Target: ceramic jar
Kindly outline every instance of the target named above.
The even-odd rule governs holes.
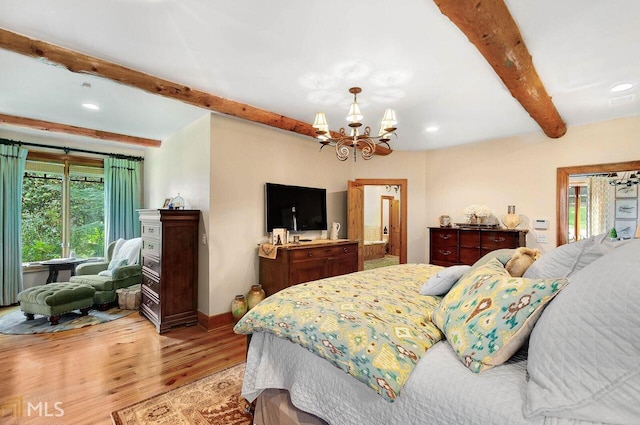
[[[240,320],[247,311],[247,301],[244,295],[236,295],[234,299],[231,304],[231,309],[232,315],[235,321]]]
[[[503,218],[503,223],[507,229],[514,229],[519,225],[521,220],[519,215],[515,213],[515,205],[509,205],[508,208],[508,212]]]
[[[261,301],[265,298],[265,293],[260,284],[256,284],[258,285],[253,285],[247,295],[247,306],[249,310],[251,309]]]

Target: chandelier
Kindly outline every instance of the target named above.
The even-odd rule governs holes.
[[[316,114],[313,126],[316,130],[317,137],[321,145],[321,149],[328,145],[335,147],[337,158],[342,161],[346,160],[352,151],[355,162],[357,158],[357,150],[360,150],[363,159],[368,160],[372,158],[378,145],[385,145],[390,149],[389,143],[391,134],[395,135],[396,125],[397,123],[394,109],[386,109],[380,124],[380,128],[377,136],[372,136],[370,127],[366,126],[361,134],[359,129],[362,125],[361,121],[363,118],[357,100],[357,95],[363,90],[359,87],[353,87],[349,89],[349,93],[353,94],[353,102],[350,106],[347,118],[349,130],[345,130],[345,127],[339,129],[339,136],[332,137],[324,111]]]

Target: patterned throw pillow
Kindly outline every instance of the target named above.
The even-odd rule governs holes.
[[[499,260],[493,259],[483,266],[462,277],[443,299],[433,313],[433,321],[442,330],[450,344],[467,368],[477,373],[503,363],[511,357],[522,345],[530,333],[543,308],[568,282],[565,278],[549,279],[531,279],[511,277]]]

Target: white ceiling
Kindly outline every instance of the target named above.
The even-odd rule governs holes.
[[[367,124],[375,131],[385,107],[395,108],[398,115],[398,139],[391,142],[393,150],[434,149],[541,130],[508,91],[478,51],[431,0],[329,0],[321,2],[274,0],[199,1],[195,0],[1,0],[0,5],[0,27],[116,63],[217,95],[311,123],[316,111],[325,111],[333,131],[344,125],[350,96],[347,88],[358,85],[364,89],[358,99]],[[567,127],[640,114],[640,24],[640,0],[505,0],[530,50],[535,66]],[[206,111],[95,77],[70,73],[65,69],[0,49],[0,113],[161,140],[206,113]],[[635,88],[615,95],[608,90],[619,82],[634,82]],[[88,100],[101,105],[101,111],[89,111],[80,106]],[[435,132],[425,131],[430,125],[440,128]]]

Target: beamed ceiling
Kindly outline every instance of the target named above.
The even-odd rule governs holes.
[[[91,143],[106,141],[140,147],[159,146],[162,140],[211,110],[312,137],[314,112],[325,111],[333,131],[344,125],[352,85],[364,88],[358,99],[367,124],[375,130],[385,108],[395,108],[398,115],[398,139],[391,142],[394,150],[428,150],[535,132],[557,139],[576,125],[639,115],[640,56],[635,53],[640,37],[634,17],[640,16],[640,1],[624,0],[614,2],[566,0],[514,1],[409,0],[393,3],[378,0],[345,2],[333,0],[315,4],[292,1],[204,2],[200,1],[147,0],[86,2],[79,0],[3,0],[0,4],[0,128],[17,133],[64,133]],[[635,84],[630,90],[614,93],[609,89],[622,82]],[[87,101],[101,106],[98,112],[80,106]]]

